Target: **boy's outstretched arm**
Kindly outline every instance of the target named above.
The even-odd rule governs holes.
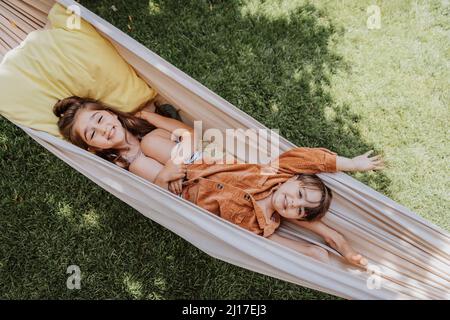
[[[337,153],[324,148],[319,148],[297,147],[283,153],[277,158],[271,162],[270,166],[279,172],[293,174],[306,173],[313,174],[325,172],[350,171],[361,171],[378,170],[384,168],[383,160],[380,155],[369,157],[369,154],[374,150],[371,150],[362,155],[350,159],[342,156],[337,155]]]
[[[328,253],[325,249],[319,247],[319,246],[308,244],[304,244],[298,241],[292,240],[278,235],[275,233],[267,238],[278,243],[295,250],[303,254],[314,258],[315,259],[325,263],[329,262]]]
[[[329,227],[324,223],[320,221],[301,221],[293,219],[288,219],[288,221],[292,222],[300,226],[310,230],[323,237],[326,242],[334,249],[338,251],[350,264],[362,267],[367,267],[367,260],[362,255],[358,253],[351,247],[342,234],[333,229]]]
[[[374,150],[370,150],[362,155],[355,157],[351,159],[341,156],[336,156],[336,167],[337,171],[360,171],[379,170],[384,169],[384,162],[380,155],[376,155],[369,158],[369,156]]]

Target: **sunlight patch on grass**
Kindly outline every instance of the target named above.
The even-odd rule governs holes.
[[[148,294],[146,298],[150,300],[162,300],[163,298],[163,297],[160,293],[154,292],[152,292]]]
[[[150,15],[155,15],[160,13],[160,9],[159,5],[155,2],[151,0],[149,0],[148,5],[148,11]]]
[[[124,278],[123,282],[125,286],[125,289],[133,298],[138,299],[142,299],[143,295],[142,290],[142,283],[134,279],[132,275],[128,274],[126,274]]]
[[[327,108],[324,108],[324,116],[326,120],[327,121],[331,123],[331,122],[335,121],[336,116],[336,112],[333,108],[329,107],[325,107]]]
[[[100,219],[99,215],[95,210],[91,209],[86,213],[82,215],[83,221],[83,226],[89,228],[99,228],[99,219]]]
[[[73,220],[74,218],[74,214],[72,206],[70,204],[63,202],[59,202],[57,205],[57,211],[56,211],[58,216],[68,220]]]
[[[0,145],[4,145],[6,148],[7,141],[8,143],[8,139],[6,135],[2,133],[0,133]]]
[[[154,281],[154,285],[159,289],[162,291],[165,291],[166,289],[166,280],[164,278],[160,277],[156,277]]]
[[[279,107],[278,107],[277,103],[271,103],[271,109],[273,113],[277,113],[279,111]]]

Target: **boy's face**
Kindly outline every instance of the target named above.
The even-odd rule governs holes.
[[[281,185],[274,193],[272,199],[272,205],[276,212],[278,212],[282,217],[290,219],[302,219],[306,217],[304,210],[304,208],[313,208],[318,206],[322,197],[322,193],[319,189],[305,188],[301,181],[297,180],[297,177],[293,177]]]

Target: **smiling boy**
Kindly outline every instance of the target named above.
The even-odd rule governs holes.
[[[187,179],[183,184],[182,197],[219,216],[250,231],[287,246],[304,254],[325,262],[328,262],[328,254],[326,250],[317,246],[285,238],[275,233],[282,219],[287,219],[322,236],[327,243],[341,254],[351,264],[363,267],[367,265],[367,260],[360,254],[354,251],[342,235],[328,226],[320,220],[328,210],[332,199],[332,192],[315,174],[320,172],[359,171],[377,170],[383,168],[383,162],[380,156],[369,157],[371,151],[351,159],[340,156],[333,152],[324,148],[295,148],[280,155],[276,161],[268,165],[274,169],[272,174],[261,174],[268,171],[267,166],[256,164],[190,164],[187,169]]]

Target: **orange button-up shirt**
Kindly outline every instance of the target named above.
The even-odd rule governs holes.
[[[290,150],[282,154],[268,165],[252,164],[189,164],[187,171],[187,179],[184,183],[182,197],[209,211],[254,233],[267,237],[274,233],[280,224],[280,217],[278,213],[274,213],[269,221],[265,217],[262,210],[256,201],[265,198],[277,189],[279,185],[283,183],[296,174],[305,173],[336,172],[336,153],[324,148],[306,148],[302,147]]]

